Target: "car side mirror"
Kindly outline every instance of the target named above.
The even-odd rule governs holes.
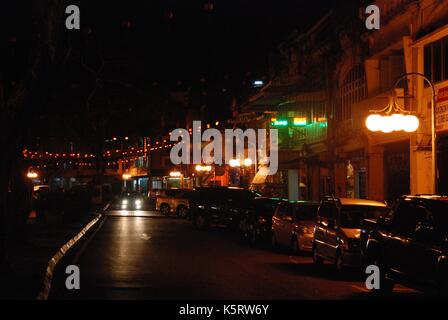
[[[377,221],[377,224],[382,227],[387,227],[391,226],[392,222],[392,220],[391,219],[384,216],[380,216]]]

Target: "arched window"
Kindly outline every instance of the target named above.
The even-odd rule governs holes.
[[[341,87],[340,98],[340,120],[347,120],[351,119],[351,110],[352,104],[359,102],[367,97],[367,88],[365,71],[363,65],[358,65],[349,71],[344,79]]]

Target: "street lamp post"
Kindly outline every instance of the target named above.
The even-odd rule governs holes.
[[[124,192],[128,191],[127,190],[127,181],[131,179],[132,177],[133,176],[129,173],[124,173],[122,176],[123,180],[123,184]]]
[[[173,172],[169,172],[171,173],[169,174],[171,178],[180,179],[180,188],[183,188],[184,186],[184,177],[182,173],[183,172],[177,171],[171,171]]]
[[[28,170],[27,177],[30,179],[34,179],[38,178],[38,176],[37,172],[30,170],[29,172]]]
[[[195,170],[196,170],[198,174],[199,182],[200,186],[202,186],[202,178],[201,174],[204,173],[210,173],[213,169],[211,165],[196,165]],[[215,168],[215,176],[216,174],[216,166]]]
[[[437,194],[438,185],[437,168],[437,158],[436,141],[437,137],[436,132],[436,122],[435,111],[436,92],[435,87],[431,80],[422,73],[414,72],[407,73],[398,78],[393,87],[393,91],[392,102],[389,106],[382,110],[376,111],[370,111],[372,114],[367,118],[366,123],[367,126],[370,131],[381,131],[386,133],[403,130],[407,132],[413,132],[417,130],[419,126],[418,118],[410,114],[410,112],[402,109],[395,103],[395,95],[396,89],[401,82],[402,81],[410,76],[418,76],[423,78],[428,83],[432,90],[431,109],[431,132],[432,142],[431,146],[432,160],[432,183],[433,193]],[[397,111],[400,113],[396,113],[391,116],[381,117],[380,114],[383,113],[389,114],[393,111]]]

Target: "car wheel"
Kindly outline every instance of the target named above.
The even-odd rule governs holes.
[[[276,232],[272,232],[271,239],[271,248],[273,251],[277,251],[278,249],[278,244],[277,239],[275,233]]]
[[[444,279],[440,279],[438,285],[436,289],[436,296],[442,297],[443,299],[447,299],[448,297],[448,281],[445,277]]]
[[[248,240],[251,245],[255,245],[257,242],[257,235],[255,227],[253,224],[250,224],[247,229],[247,232]]]
[[[323,265],[323,261],[324,262],[322,258],[318,255],[317,250],[315,245],[313,245],[312,253],[313,261],[314,264],[319,266]]]
[[[244,219],[239,222],[238,228],[237,232],[238,230],[239,239],[243,244],[247,242],[248,238],[247,229],[246,221]]]
[[[160,206],[160,210],[163,215],[168,215],[170,212],[170,208],[168,204],[163,204]]]
[[[300,249],[298,241],[296,237],[294,237],[291,242],[291,251],[293,255],[299,255],[300,251]]]
[[[391,294],[394,288],[394,284],[387,276],[387,269],[384,265],[380,256],[376,255],[370,259],[370,265],[374,265],[378,267],[379,268],[380,276],[380,288],[378,289],[374,289],[376,288],[371,289],[371,292],[382,295],[387,295]]]
[[[183,206],[178,206],[177,210],[176,211],[178,217],[182,218],[186,218],[188,214],[188,210],[187,207]]]
[[[438,278],[436,290],[436,295],[441,297],[445,299],[448,298],[448,269],[445,261],[441,261],[440,263],[439,261],[438,273],[437,280]]]
[[[345,272],[345,268],[344,264],[343,257],[342,253],[339,251],[338,250],[336,254],[335,265],[336,269],[339,274],[343,274]]]

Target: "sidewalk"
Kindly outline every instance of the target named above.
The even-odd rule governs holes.
[[[8,253],[8,258],[13,274],[9,275],[4,283],[0,283],[0,299],[20,299],[35,300],[42,287],[43,278],[49,261],[53,256],[63,245],[80,232],[82,228],[98,215],[93,213],[81,215],[75,222],[63,222],[62,219],[51,219],[45,224],[37,223],[34,219],[30,219],[26,226],[26,239],[21,243],[16,244]]]

